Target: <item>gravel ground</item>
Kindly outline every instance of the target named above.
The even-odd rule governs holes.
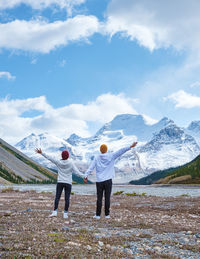
[[[3,258],[156,258],[191,258],[200,259],[200,198],[182,197],[150,197],[127,196],[123,194],[119,195],[113,195],[111,205],[111,219],[105,219],[103,214],[100,220],[94,220],[93,217],[97,198],[93,195],[72,195],[69,215],[69,219],[63,219],[62,214],[62,209],[64,206],[64,201],[62,197],[59,206],[58,217],[47,218],[52,208],[54,197],[52,193],[21,192],[9,190],[0,193],[0,257]]]

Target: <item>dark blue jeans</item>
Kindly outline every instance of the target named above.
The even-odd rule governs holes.
[[[96,215],[99,216],[101,215],[102,203],[103,193],[105,197],[105,214],[106,216],[109,215],[110,211],[110,199],[112,188],[112,179],[107,180],[102,182],[96,182],[97,194],[97,200]]]
[[[70,197],[72,185],[71,184],[63,183],[57,183],[56,190],[56,195],[54,205],[54,210],[57,210],[59,202],[63,189],[65,190],[65,209],[63,209],[67,212],[69,207],[70,201]]]

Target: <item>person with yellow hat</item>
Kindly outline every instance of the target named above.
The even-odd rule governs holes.
[[[107,152],[108,149],[106,144],[102,144],[100,147],[100,151],[101,153],[94,158],[91,164],[88,169],[85,173],[84,178],[84,182],[87,183],[88,174],[89,175],[92,173],[95,168],[96,170],[96,180],[97,198],[96,215],[93,217],[96,219],[100,219],[101,211],[102,207],[102,203],[103,193],[105,197],[105,218],[110,218],[110,199],[112,188],[112,178],[114,178],[115,174],[114,166],[115,160],[129,150],[137,145],[137,142],[134,142],[133,144],[127,147],[122,148],[116,152],[108,153]]]

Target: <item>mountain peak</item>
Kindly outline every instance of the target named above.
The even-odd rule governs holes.
[[[197,132],[200,132],[200,121],[193,121],[189,124],[188,129],[189,130]]]
[[[78,143],[76,142],[80,142],[78,141],[82,139],[82,138],[76,134],[74,132],[73,135],[72,133],[68,139],[65,140],[72,145],[76,145]]]
[[[121,114],[119,115],[115,116],[113,120],[108,123],[107,123],[98,131],[96,135],[98,136],[99,135],[106,131],[117,131],[122,130],[124,135],[135,135],[135,132],[141,130],[141,128],[148,127],[142,115],[126,114]]]

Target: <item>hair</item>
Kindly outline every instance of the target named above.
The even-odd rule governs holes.
[[[100,147],[101,154],[102,153],[106,153],[108,149],[106,144],[102,144]]]
[[[67,160],[69,157],[69,152],[66,150],[62,151],[62,154],[61,155],[63,160]]]

